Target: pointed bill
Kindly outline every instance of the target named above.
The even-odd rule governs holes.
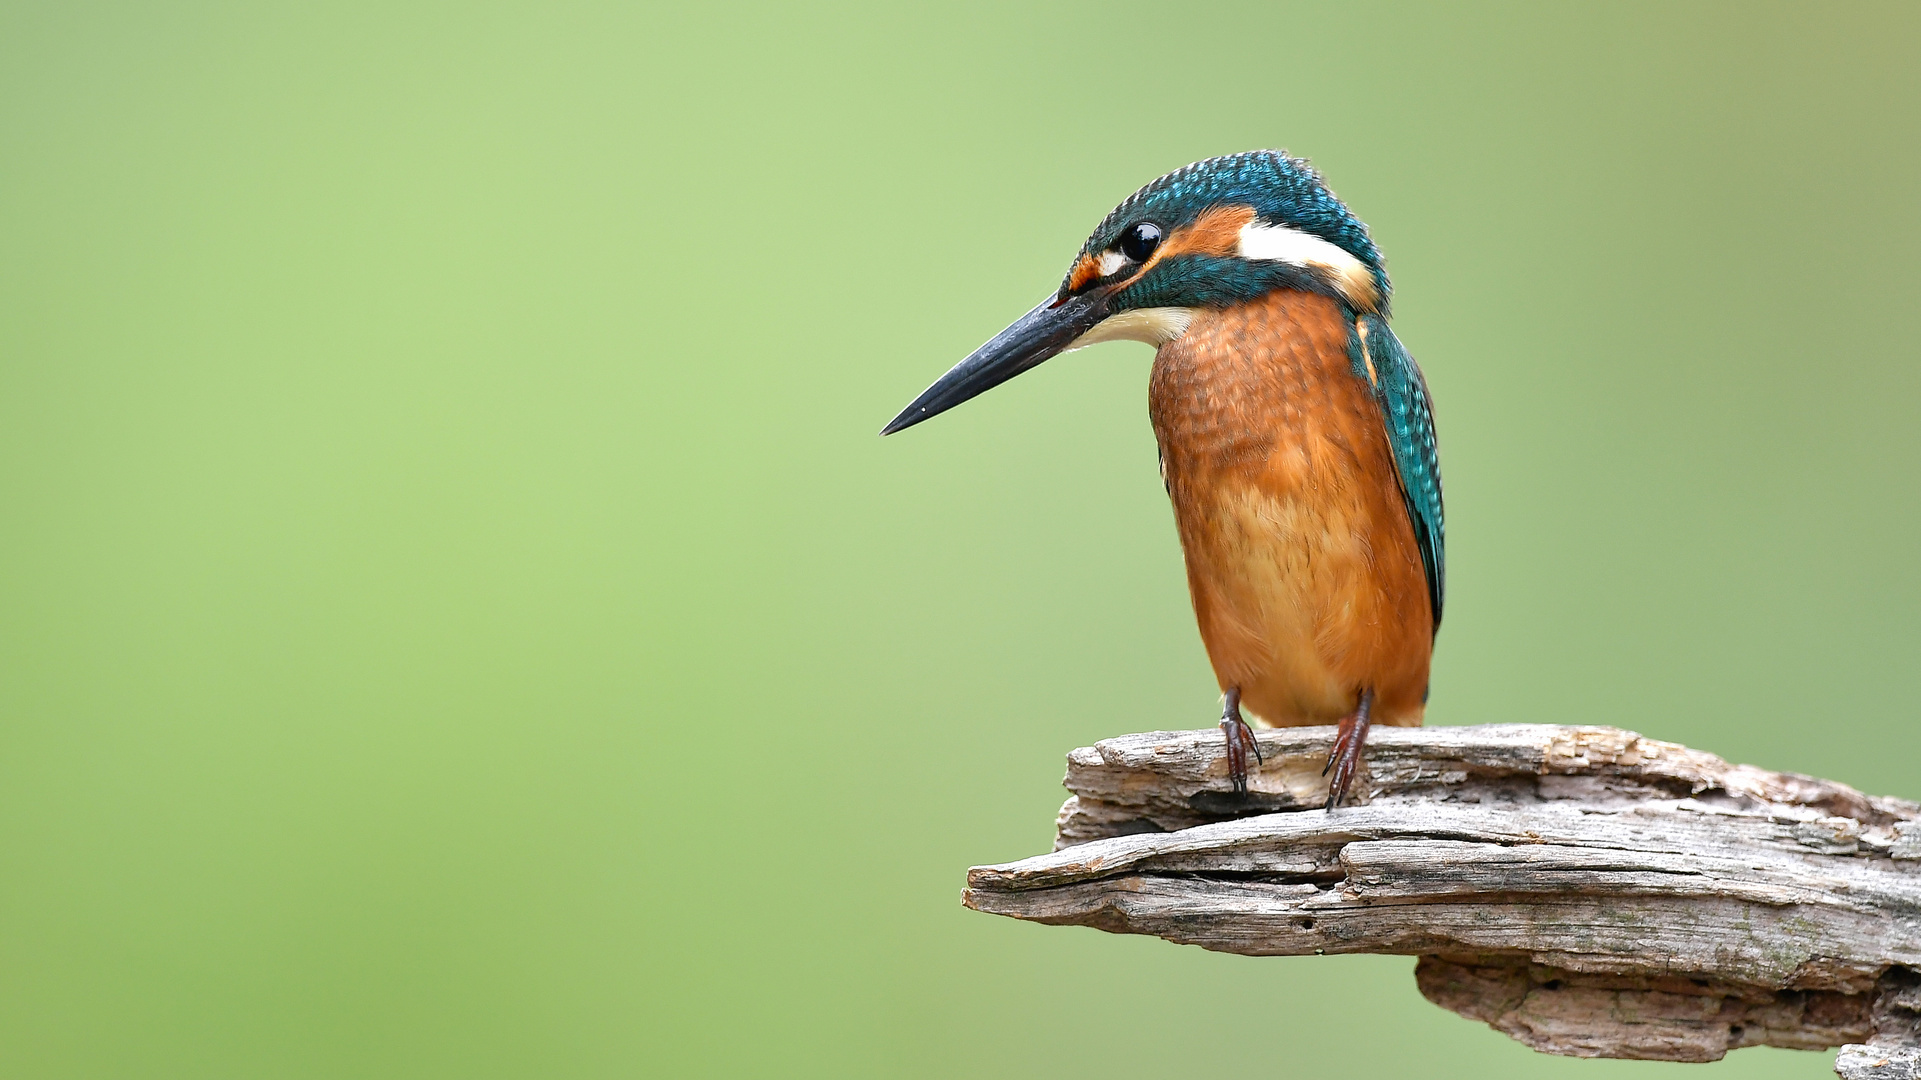
[[[1028,312],[942,376],[881,430],[882,436],[908,428],[964,402],[1036,366],[1063,351],[1104,319],[1108,306],[1102,289],[1092,293],[1049,298]]]

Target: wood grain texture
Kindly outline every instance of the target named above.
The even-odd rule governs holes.
[[[1819,779],[1729,764],[1713,755],[1606,727],[1504,726],[1376,730],[1355,790],[1363,805],[1320,811],[1332,727],[1259,731],[1264,758],[1243,800],[1230,791],[1219,731],[1149,733],[1112,739],[1071,753],[1055,852],[969,871],[964,903],[978,910],[1046,923],[1085,925],[1254,956],[1360,952],[1417,955],[1416,981],[1428,999],[1547,1053],[1706,1062],[1750,1044],[1812,1049],[1873,1042],[1871,1056],[1921,1044],[1921,806]]]

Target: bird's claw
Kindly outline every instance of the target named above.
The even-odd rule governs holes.
[[[1360,705],[1355,714],[1342,720],[1322,774],[1327,777],[1331,772],[1326,810],[1338,807],[1348,793],[1360,761],[1363,747],[1371,724],[1370,716],[1373,694],[1369,692],[1363,694]]]
[[[1250,726],[1238,716],[1226,716],[1219,723],[1225,735],[1229,778],[1234,791],[1238,794],[1245,795],[1248,789],[1247,753],[1252,750],[1257,764],[1264,764],[1264,759],[1257,740]]]
[[[1239,686],[1226,688],[1223,697],[1223,714],[1220,726],[1225,735],[1229,778],[1235,794],[1245,796],[1248,791],[1246,757],[1248,749],[1253,751],[1257,764],[1264,764],[1264,759],[1256,737],[1241,715],[1240,706],[1241,694]]]

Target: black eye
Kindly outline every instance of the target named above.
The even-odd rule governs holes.
[[[1154,253],[1162,239],[1162,231],[1160,227],[1150,222],[1139,222],[1124,231],[1119,242],[1120,251],[1129,259],[1137,263],[1144,262]]]

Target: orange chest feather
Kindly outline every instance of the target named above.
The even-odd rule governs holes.
[[[1350,711],[1362,685],[1382,691],[1387,723],[1418,723],[1432,636],[1424,573],[1400,490],[1380,411],[1367,382],[1353,373],[1348,351],[1349,325],[1334,300],[1299,292],[1278,292],[1252,304],[1198,314],[1184,335],[1159,349],[1150,381],[1150,408],[1203,639],[1223,686],[1240,686],[1251,706],[1274,723],[1322,722]]]
[[[1279,291],[1258,302],[1198,315],[1185,334],[1159,351],[1150,383],[1150,412],[1171,486],[1184,488],[1174,499],[1205,499],[1207,490],[1220,485],[1250,486],[1307,503],[1350,500],[1367,488],[1399,493],[1379,410],[1366,383],[1352,373],[1348,350],[1350,328],[1336,303],[1322,296]]]

